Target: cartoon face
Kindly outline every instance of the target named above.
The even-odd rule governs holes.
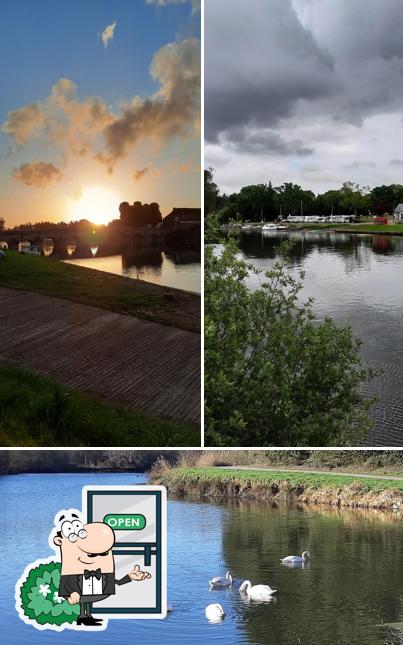
[[[96,522],[83,525],[81,521],[77,519],[72,519],[72,521],[66,520],[62,523],[61,527],[53,539],[54,544],[60,547],[61,553],[62,575],[83,574],[85,569],[89,569],[94,570],[100,568],[103,573],[114,573],[114,562],[112,553],[112,549],[115,539],[114,531],[107,525],[100,522]]]

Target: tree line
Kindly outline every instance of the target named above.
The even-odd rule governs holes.
[[[246,186],[231,194],[222,194],[214,180],[213,169],[209,168],[205,172],[204,180],[205,186],[205,215],[215,214],[219,223],[226,223],[232,219],[238,219],[252,221],[272,221],[280,217],[285,218],[289,215],[300,215],[302,210],[304,215],[353,215],[357,217],[364,217],[387,214],[391,214],[398,203],[403,202],[403,185],[398,184],[384,185],[372,188],[349,181],[344,182],[340,189],[317,194],[309,190],[305,190],[297,184],[286,182],[276,188],[271,182]]]
[[[86,219],[82,219],[77,221],[63,222],[41,221],[33,223],[28,222],[14,226],[11,230],[21,230],[28,229],[41,231],[55,228],[77,230],[99,228],[115,228],[121,225],[129,227],[135,227],[156,226],[162,222],[162,217],[159,204],[155,202],[148,204],[143,204],[139,201],[135,201],[131,206],[128,202],[122,202],[119,206],[119,210],[120,218],[112,220],[105,226],[96,224]],[[6,223],[4,218],[0,218],[0,231],[6,228]]]

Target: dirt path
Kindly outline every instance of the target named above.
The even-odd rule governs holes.
[[[153,322],[57,298],[0,287],[0,360],[11,362],[57,379],[65,385],[95,394],[111,402],[155,416],[182,421],[200,422],[201,393],[200,384],[200,334]]]
[[[331,471],[319,470],[292,469],[290,468],[263,467],[241,466],[223,466],[218,468],[223,469],[255,471],[263,471],[287,473],[287,472],[320,475],[327,475],[351,477],[358,478],[384,480],[403,481],[403,476],[384,475],[356,473],[340,472],[336,470]]]

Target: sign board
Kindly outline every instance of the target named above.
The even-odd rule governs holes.
[[[158,486],[87,486],[83,488],[83,516],[87,522],[102,522],[107,524],[115,531],[115,543],[113,549],[116,579],[121,579],[136,565],[151,574],[151,578],[138,583],[134,582],[116,587],[116,593],[92,605],[92,615],[98,614],[110,618],[164,618],[166,614],[166,491],[164,487]]]

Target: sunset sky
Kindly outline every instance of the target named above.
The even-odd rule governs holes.
[[[118,216],[118,206],[121,201],[159,202],[164,216],[175,206],[199,206],[200,199],[200,2],[193,0],[5,0],[2,4],[2,18],[0,28],[0,217],[5,217],[7,226],[43,220],[62,221],[84,218],[103,223]]]

